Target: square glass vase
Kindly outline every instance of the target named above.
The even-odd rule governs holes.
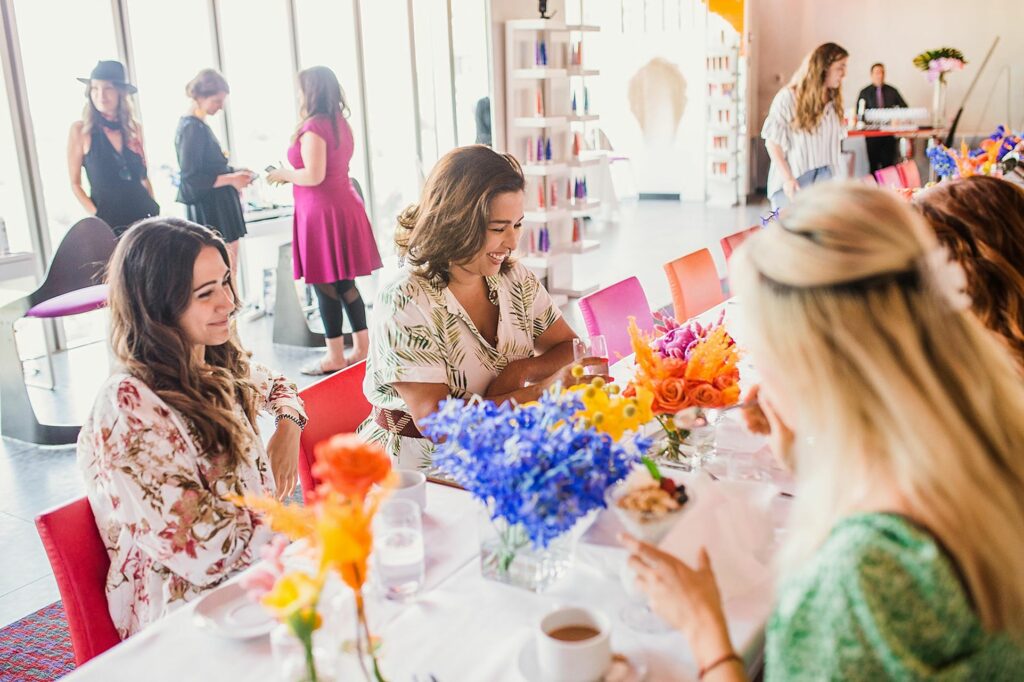
[[[509,525],[504,519],[491,519],[484,510],[479,517],[481,572],[484,578],[519,587],[534,592],[542,592],[571,570],[573,559],[573,535],[570,531],[550,541],[547,547],[535,547],[530,540],[525,528],[520,524]]]

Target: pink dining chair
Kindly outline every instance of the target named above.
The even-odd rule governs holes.
[[[121,642],[111,617],[105,589],[110,563],[106,548],[101,537],[88,499],[83,497],[40,514],[35,521],[36,527],[53,571],[66,615],[76,662],[78,667]]]
[[[920,188],[922,184],[919,168],[914,160],[908,160],[901,163],[896,167],[902,183],[902,186],[906,188]]]
[[[720,239],[720,244],[727,263],[736,248],[757,231],[762,228],[759,226],[754,226],[727,236]]]
[[[860,182],[874,187],[878,185],[878,182],[873,174],[869,174],[859,178]]]
[[[874,172],[874,176],[879,186],[890,189],[904,187],[900,172],[896,166],[890,166],[878,170]]]
[[[610,363],[633,353],[628,330],[628,317],[635,317],[638,328],[648,334],[653,333],[654,323],[647,297],[638,279],[634,276],[611,285],[580,299],[579,306],[587,332],[589,336],[601,335],[605,337]]]
[[[695,252],[668,262],[663,266],[668,279],[673,301],[675,319],[682,322],[702,313],[725,300],[721,285],[711,253],[707,248]]]
[[[307,424],[300,437],[299,476],[304,498],[307,502],[318,482],[310,471],[314,460],[314,446],[336,434],[355,432],[359,425],[370,414],[372,407],[364,395],[362,387],[366,369],[366,361],[361,361],[322,379],[300,391],[299,396],[303,401],[307,417]]]

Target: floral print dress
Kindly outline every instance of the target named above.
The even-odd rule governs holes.
[[[273,494],[275,487],[267,451],[254,431],[248,460],[230,472],[219,459],[202,456],[184,419],[139,379],[123,373],[112,375],[103,386],[80,432],[77,451],[78,463],[83,472],[90,504],[110,559],[106,590],[111,618],[123,640],[251,564],[272,534],[257,513],[238,507],[224,498],[229,494]],[[252,364],[250,378],[264,400],[261,409],[275,412],[286,407],[304,413],[294,385],[263,367]]]
[[[448,288],[431,283],[405,269],[379,292],[375,305],[364,391],[369,402],[376,407],[407,412],[408,408],[392,384],[398,382],[440,383],[448,385],[451,396],[462,398],[484,394],[490,384],[511,361],[533,357],[536,340],[562,316],[549,294],[532,273],[520,264],[514,264],[506,273],[486,278],[491,302],[498,307],[497,346],[491,346],[482,336],[468,314]],[[371,416],[359,426],[358,433],[369,441],[381,444],[399,468],[429,469],[434,446],[429,440],[396,435],[378,425]]]

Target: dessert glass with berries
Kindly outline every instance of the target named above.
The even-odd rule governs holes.
[[[660,543],[693,501],[693,496],[684,485],[662,474],[654,462],[646,456],[642,459],[645,467],[635,469],[626,479],[608,489],[605,501],[628,533],[642,541],[655,545]],[[632,600],[620,612],[621,619],[632,629],[640,632],[654,634],[667,632],[672,629],[650,609],[646,599],[635,587],[636,575],[628,565],[624,563],[621,578]]]

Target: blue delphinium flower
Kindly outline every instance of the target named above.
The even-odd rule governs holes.
[[[958,173],[956,162],[948,149],[940,145],[931,148],[927,150],[927,155],[932,167],[938,176],[943,177],[953,177]]]
[[[592,427],[583,427],[573,416],[584,407],[578,394],[546,392],[537,403],[515,407],[507,403],[499,406],[489,401],[449,399],[441,403],[437,411],[423,421],[424,434],[439,442],[433,457],[434,465],[488,506],[493,519],[502,519],[512,526],[520,523],[535,546],[546,547],[550,541],[570,530],[578,520],[593,510],[605,506],[604,493],[609,486],[622,479],[650,446],[650,439],[629,433],[618,443]]]

